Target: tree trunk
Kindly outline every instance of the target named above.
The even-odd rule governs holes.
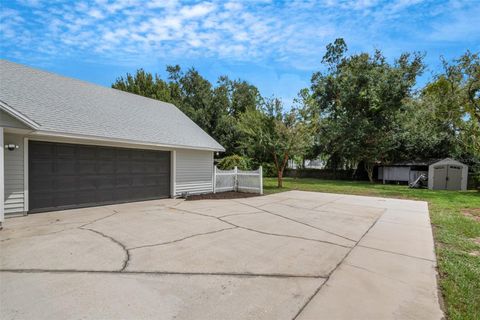
[[[367,172],[368,178],[370,183],[373,183],[373,170],[374,166],[373,164],[368,162],[369,161],[365,161],[364,164],[365,169]]]
[[[283,176],[284,170],[288,162],[288,153],[285,153],[283,159],[282,163],[280,164],[277,157],[276,153],[274,153],[274,162],[277,169],[277,186],[278,188],[282,188],[283,186]]]

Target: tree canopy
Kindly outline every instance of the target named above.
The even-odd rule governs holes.
[[[417,78],[425,69],[423,55],[417,52],[400,54],[394,61],[389,62],[380,50],[348,54],[348,47],[343,39],[337,39],[327,46],[322,61],[322,69],[312,74],[311,87],[300,90],[292,105],[285,106],[279,98],[262,96],[258,88],[244,80],[220,76],[215,83],[211,83],[194,68],[183,70],[178,65],[166,67],[168,76],[164,78],[139,68],[136,73],[117,78],[111,87],[159,100],[173,103],[203,129],[225,147],[226,151],[221,157],[233,156],[228,159],[241,159],[246,166],[257,166],[261,164],[274,167],[280,187],[287,160],[294,158],[298,160],[322,158],[330,169],[355,168],[360,166],[366,169],[369,177],[373,181],[373,168],[375,164],[404,160],[421,160],[448,157],[454,157],[480,169],[480,54],[468,51],[462,56],[450,61],[441,59],[444,68],[422,87],[417,86]]]

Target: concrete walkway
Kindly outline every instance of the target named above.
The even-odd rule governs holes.
[[[0,234],[0,319],[329,319],[441,319],[443,315],[439,306],[436,279],[434,247],[426,202],[295,191],[246,199],[186,201],[170,199],[46,213],[7,219]]]

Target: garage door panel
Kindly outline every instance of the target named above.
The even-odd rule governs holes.
[[[77,159],[77,169],[79,174],[95,174],[96,172],[96,161],[94,160],[87,160]]]
[[[116,167],[116,173],[119,174],[127,174],[131,173],[131,164],[129,160],[117,160]]]
[[[29,192],[30,194],[37,193],[46,193],[44,192],[50,193],[55,191],[54,178],[51,176],[41,176],[38,178],[32,179],[31,175],[30,177],[29,186]]]
[[[97,161],[97,173],[100,174],[111,174],[115,173],[115,161],[110,160],[102,160],[104,159]]]
[[[74,146],[68,145],[56,145],[55,148],[55,154],[56,158],[68,159],[72,159],[76,158],[76,149]]]
[[[100,159],[104,159],[111,160],[116,158],[116,149],[110,148],[99,148],[98,151],[98,158]]]
[[[117,148],[116,153],[117,160],[127,160],[131,158],[131,150],[129,149],[118,149]]]
[[[30,207],[37,208],[49,208],[54,206],[53,198],[53,194],[48,192],[38,192],[34,193],[30,193],[29,203]]]
[[[96,201],[100,203],[113,202],[116,200],[115,197],[115,189],[101,189],[96,192]]]
[[[155,163],[145,163],[144,168],[144,173],[151,174],[157,174],[159,171],[158,165]]]
[[[107,189],[113,189],[115,188],[117,184],[117,180],[115,176],[113,175],[106,175],[104,176],[98,176],[96,177],[97,189],[102,189],[100,190]]]
[[[71,205],[77,203],[76,194],[76,192],[58,192],[53,196],[53,201],[54,207],[63,207]]]
[[[133,177],[129,175],[124,175],[122,176],[117,176],[116,179],[116,187],[118,188],[122,188],[129,187],[132,185],[132,181]]]
[[[75,159],[64,159],[56,158],[54,166],[54,170],[56,174],[65,175],[73,175],[77,174],[76,161]]]
[[[95,189],[91,190],[80,190],[75,193],[76,199],[75,199],[77,203],[87,203],[92,201],[92,199],[96,199],[97,195],[97,193]]]
[[[161,151],[103,147],[44,142],[30,141],[29,146],[29,166],[30,210],[34,212],[81,206],[165,197],[170,196],[170,152]]]
[[[96,158],[96,147],[92,146],[87,146],[79,145],[81,146],[77,146],[77,158],[80,159],[91,160],[95,160]]]
[[[31,169],[29,173],[31,175],[46,175],[53,174],[54,170],[54,161],[51,159],[30,159],[30,167]]]
[[[77,176],[58,176],[54,179],[54,183],[55,193],[59,193],[63,191],[74,191],[78,190],[78,181]]]
[[[86,175],[78,177],[77,183],[78,185],[78,190],[82,191],[83,190],[91,190],[95,191],[97,188],[97,184],[98,176],[91,176]]]
[[[134,174],[142,174],[146,172],[145,167],[146,164],[144,162],[137,160],[135,161],[133,161],[131,167],[131,172]]]
[[[130,187],[126,188],[118,188],[114,189],[114,191],[113,195],[114,201],[121,201],[130,200],[132,197],[131,198],[132,188]]]
[[[46,143],[38,142],[31,141],[29,144],[29,156],[30,158],[34,157],[34,159],[51,158],[53,157],[53,151],[54,145]]]

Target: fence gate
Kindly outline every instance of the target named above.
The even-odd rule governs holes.
[[[214,170],[214,193],[219,192],[234,191],[254,193],[263,194],[263,178],[262,167],[260,166],[258,170],[250,171],[246,171],[240,170],[236,167],[232,170],[220,170],[215,165]]]

